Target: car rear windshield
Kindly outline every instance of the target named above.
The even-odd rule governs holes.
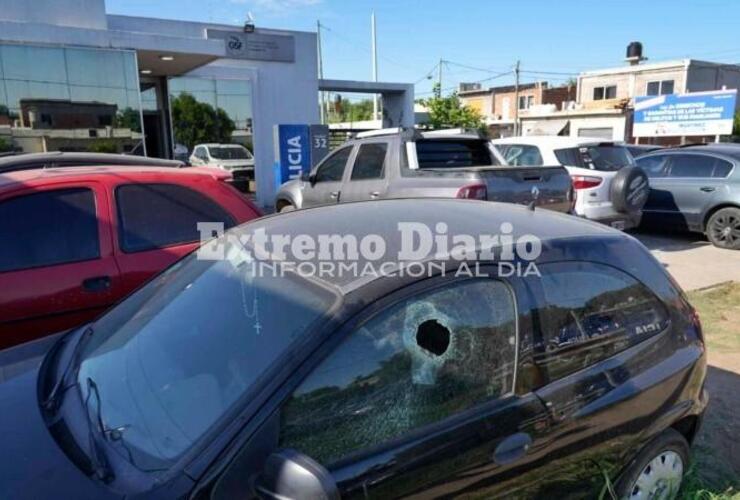
[[[464,140],[458,139],[421,139],[416,142],[416,150],[420,169],[452,168],[497,165],[491,152],[485,140],[471,139]]]
[[[625,146],[610,144],[601,144],[597,145],[585,146],[571,148],[559,149],[554,151],[558,160],[562,165],[602,171],[616,171],[626,166],[630,166],[634,165],[634,159],[628,150]]]
[[[252,155],[249,151],[242,147],[213,147],[209,149],[211,155],[214,159],[225,160],[231,160],[252,159]]]

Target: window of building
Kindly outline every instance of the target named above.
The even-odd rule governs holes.
[[[650,96],[654,96],[672,94],[674,90],[674,80],[663,80],[661,81],[652,81],[647,83],[646,95]]]
[[[387,442],[418,428],[441,421],[450,416],[512,392],[516,358],[516,309],[510,288],[496,280],[475,280],[456,284],[418,295],[377,314],[347,337],[305,380],[283,407],[281,417],[280,446],[297,449],[326,465],[347,456]]]
[[[352,151],[352,146],[348,146],[333,153],[323,161],[323,162],[319,167],[316,174],[316,182],[339,182],[342,180],[346,165]]]
[[[7,235],[0,246],[0,272],[4,272],[98,259],[100,255],[97,217],[94,193],[90,189],[80,188],[49,191],[16,197],[0,203],[0,234]]]
[[[250,80],[237,80],[191,77],[176,77],[168,80],[175,143],[191,148],[196,144],[187,143],[192,140],[193,130],[197,128],[201,143],[231,143],[233,136],[251,134],[252,124],[252,86]],[[216,120],[225,123],[219,127],[206,126],[192,123],[191,109],[197,104]],[[232,130],[230,136],[223,136],[222,129]],[[204,138],[204,129],[209,130]]]
[[[611,86],[601,86],[593,88],[593,100],[600,100],[615,99],[617,95],[617,88],[616,84]]]
[[[524,110],[528,109],[534,105],[534,96],[519,96],[519,108],[520,110]]]
[[[547,379],[552,381],[611,356],[665,329],[669,320],[666,308],[652,292],[632,277],[608,266],[590,263],[559,263],[540,266],[541,279],[532,282],[533,286],[541,286],[543,298],[538,310],[542,338],[535,341],[535,356]]]
[[[361,145],[357,154],[354,164],[351,176],[351,180],[362,180],[379,179],[384,176],[384,168],[388,147],[387,143],[371,143]]]
[[[205,196],[189,188],[172,184],[130,184],[119,186],[116,190],[120,247],[126,252],[139,252],[168,246],[196,242],[201,238],[197,226],[198,222],[222,222],[227,229],[236,225],[233,217],[217,204]]]
[[[0,43],[0,125],[10,125],[12,133],[10,147],[28,151],[46,150],[87,151],[98,147],[97,135],[88,132],[111,125],[117,129],[115,136],[106,140],[118,151],[131,150],[143,140],[140,106],[139,84],[135,52],[125,50],[52,47]]]

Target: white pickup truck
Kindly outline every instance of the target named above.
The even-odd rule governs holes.
[[[285,211],[344,202],[394,198],[465,198],[535,205],[562,212],[570,212],[574,202],[574,193],[568,173],[562,166],[528,168],[507,166],[503,158],[487,140],[478,134],[455,130],[426,132],[410,129],[388,129],[363,133],[338,148],[301,179],[290,181],[281,186],[276,197],[275,211]]]

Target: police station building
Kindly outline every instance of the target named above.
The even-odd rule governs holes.
[[[385,126],[413,126],[413,89],[410,85],[320,80],[317,75],[317,38],[313,33],[112,15],[105,14],[105,0],[2,0],[0,15],[0,152],[89,151],[130,153],[165,158],[186,158],[197,142],[232,142],[245,144],[255,155],[258,202],[265,207],[272,203],[277,182],[274,172],[276,124],[315,124],[319,122],[318,90],[382,92],[385,104],[383,116]]]

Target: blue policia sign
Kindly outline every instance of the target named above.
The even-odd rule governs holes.
[[[276,148],[275,157],[276,158],[277,176],[276,180],[278,185],[300,177],[305,172],[309,172],[311,167],[310,153],[311,147],[309,136],[309,125],[275,125],[275,139],[274,143]]]

